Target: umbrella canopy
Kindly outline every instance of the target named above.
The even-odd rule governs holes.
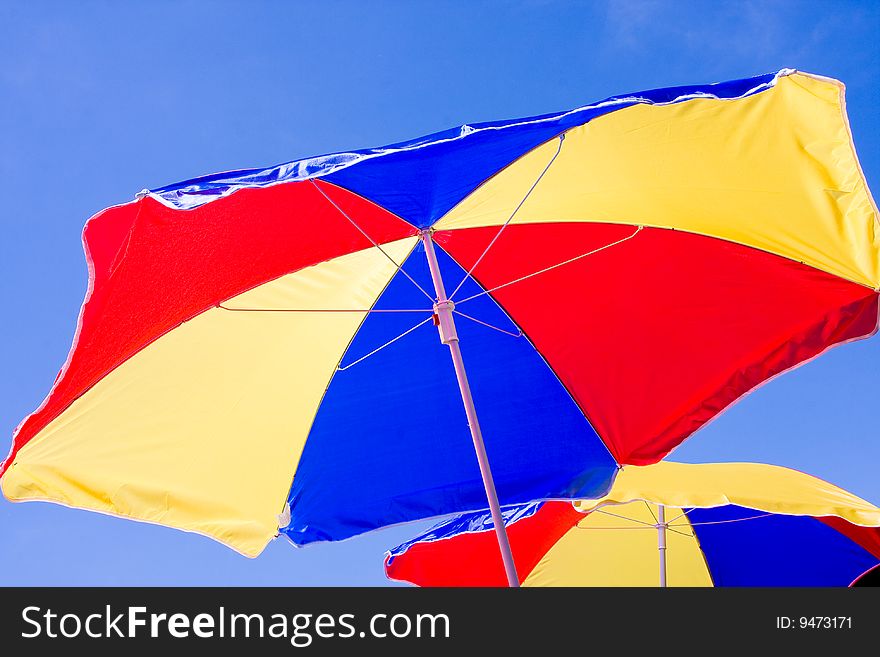
[[[0,467],[2,491],[10,500],[46,500],[202,533],[253,557],[279,532],[298,544],[342,539],[382,526],[443,514],[540,499],[597,497],[607,493],[620,464],[652,464],[746,391],[837,344],[867,336],[876,330],[880,265],[875,209],[858,164],[844,113],[842,83],[786,69],[778,73],[726,83],[640,92],[549,116],[471,125],[388,147],[309,158],[266,169],[217,174],[149,191],[91,217],[83,232],[90,282],[69,356],[44,402],[16,429],[10,454]]]
[[[655,586],[659,583],[658,552],[665,566],[666,583],[676,586],[847,586],[880,563],[880,508],[830,484],[800,472],[776,466],[749,463],[685,464],[664,461],[650,466],[625,467],[607,497],[591,501],[535,503],[505,510],[507,526],[520,579],[527,586]],[[487,513],[483,512],[448,519],[421,536],[391,551],[386,558],[386,573],[390,578],[425,586],[497,586],[505,583],[492,534],[486,531]]]

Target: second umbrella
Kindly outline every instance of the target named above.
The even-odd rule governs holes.
[[[880,563],[880,509],[833,485],[800,472],[776,466],[746,463],[690,464],[663,462],[650,466],[624,468],[608,496],[594,501],[537,503],[506,510],[507,525],[520,579],[529,586],[848,586]],[[386,571],[390,578],[427,586],[497,586],[505,583],[483,513],[456,517],[388,553]]]

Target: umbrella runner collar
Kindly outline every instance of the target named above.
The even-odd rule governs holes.
[[[453,342],[458,342],[458,337],[453,317],[455,305],[452,300],[445,300],[435,303],[433,307],[434,313],[433,317],[434,323],[437,327],[440,335],[441,343],[448,345]]]

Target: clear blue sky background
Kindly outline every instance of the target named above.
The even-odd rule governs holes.
[[[848,111],[868,183],[880,186],[880,50],[880,2],[659,2],[440,2],[15,2],[0,0],[0,319],[0,451],[6,452],[14,426],[41,402],[66,355],[88,278],[79,237],[84,220],[103,207],[130,200],[138,190],[220,170],[265,165],[335,150],[377,146],[464,123],[542,113],[573,107],[612,95],[656,87],[740,78],[791,67],[842,79],[848,86]],[[0,500],[0,584],[270,584],[303,585],[383,584],[382,552],[425,527],[425,523],[388,529],[342,543],[297,549],[278,539],[253,561],[199,536],[42,503],[12,504]],[[673,457],[684,461],[754,460],[791,466],[827,479],[880,504],[876,387],[880,346],[879,337],[838,348],[752,393],[676,451]]]

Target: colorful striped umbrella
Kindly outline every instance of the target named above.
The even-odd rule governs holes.
[[[817,478],[786,468],[749,463],[683,464],[664,461],[650,466],[626,466],[608,495],[600,500],[575,502],[539,502],[504,510],[520,580],[527,586],[730,586],[848,586],[880,564],[880,508]],[[500,565],[487,511],[457,517],[440,524],[418,538],[391,551],[386,558],[386,573],[390,578],[426,586],[499,586],[507,581]]]
[[[512,582],[516,582],[497,506],[539,499],[599,497],[607,492],[620,465],[653,463],[751,388],[837,344],[871,335],[877,325],[880,258],[875,209],[857,161],[844,112],[842,83],[786,69],[780,73],[720,84],[664,89],[623,96],[566,112],[524,119],[471,125],[383,148],[326,155],[264,169],[217,174],[150,191],[91,217],[83,232],[90,282],[70,354],[45,401],[17,427],[10,455],[0,467],[2,490],[11,500],[45,500],[203,533],[253,557],[279,532],[298,544],[343,539],[384,525],[491,506]]]

